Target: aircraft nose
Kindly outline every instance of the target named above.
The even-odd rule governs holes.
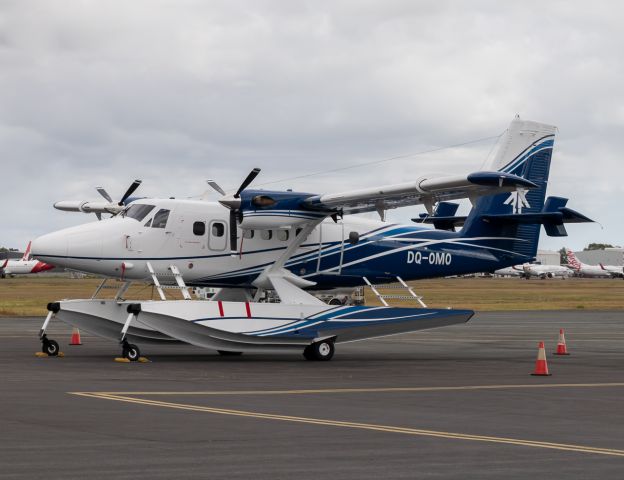
[[[37,238],[32,242],[31,251],[32,256],[40,260],[54,263],[54,259],[67,256],[67,235],[61,235],[60,232],[55,232],[44,235]]]

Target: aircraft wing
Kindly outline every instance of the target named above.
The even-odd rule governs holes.
[[[423,204],[431,213],[435,202],[466,198],[473,199],[480,196],[514,191],[520,188],[528,189],[537,188],[536,184],[521,177],[503,172],[477,172],[466,175],[422,178],[415,181],[336,193],[317,195],[307,198],[302,202],[309,208],[324,210],[339,210],[346,214],[351,214],[392,209],[406,206]]]

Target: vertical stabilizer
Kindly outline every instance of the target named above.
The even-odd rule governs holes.
[[[501,138],[496,153],[485,169],[489,171],[503,171],[519,175],[521,174],[516,167],[520,166],[534,147],[542,147],[553,146],[554,137],[556,133],[556,127],[549,125],[532,121],[521,120],[517,115]]]
[[[582,262],[579,261],[573,251],[569,249],[566,249],[566,255],[568,263],[573,269],[578,270],[583,266]]]
[[[30,259],[31,243],[32,243],[30,240],[29,242],[21,260],[23,261],[27,261]]]
[[[487,167],[491,171],[496,170],[520,176],[531,181],[540,187],[531,190],[519,189],[514,192],[481,197],[476,202],[467,219],[462,232],[462,236],[490,239],[492,246],[526,258],[527,261],[535,257],[541,228],[540,223],[512,222],[493,224],[484,219],[483,215],[502,215],[540,213],[544,206],[556,127],[536,122],[522,120],[516,116],[501,139],[497,153]]]

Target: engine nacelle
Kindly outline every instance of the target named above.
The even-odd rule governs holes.
[[[281,191],[247,190],[241,194],[239,225],[244,229],[267,229],[296,227],[315,220],[320,220],[328,216],[332,212],[313,210],[303,205],[303,200],[314,195],[309,193]]]
[[[242,222],[238,224],[244,229],[253,229],[264,230],[280,228],[296,227],[306,223],[313,219],[319,218],[318,216],[312,217],[303,217],[296,213],[289,214],[288,212],[271,214],[270,212],[264,212],[260,214],[256,212],[243,212]]]
[[[64,211],[69,211],[87,213],[117,213],[124,209],[124,205],[119,205],[114,203],[97,201],[61,201],[54,203],[54,208]]]

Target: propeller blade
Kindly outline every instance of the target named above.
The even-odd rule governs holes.
[[[237,248],[237,212],[235,209],[231,209],[229,213],[229,222],[230,244],[230,252],[232,256],[236,256]]]
[[[259,168],[254,168],[248,175],[234,195],[234,198],[238,198],[240,197],[240,193],[253,181],[260,172],[262,170]]]
[[[216,183],[216,181],[209,179],[210,180],[206,180],[206,183],[216,191],[222,195],[225,196],[226,194],[224,190]]]
[[[137,179],[132,183],[119,202],[118,205],[124,205],[125,201],[138,188],[142,182],[142,181]]]
[[[96,189],[100,195],[106,199],[109,203],[113,203],[113,201],[109,194],[107,192],[103,187],[96,187]]]

